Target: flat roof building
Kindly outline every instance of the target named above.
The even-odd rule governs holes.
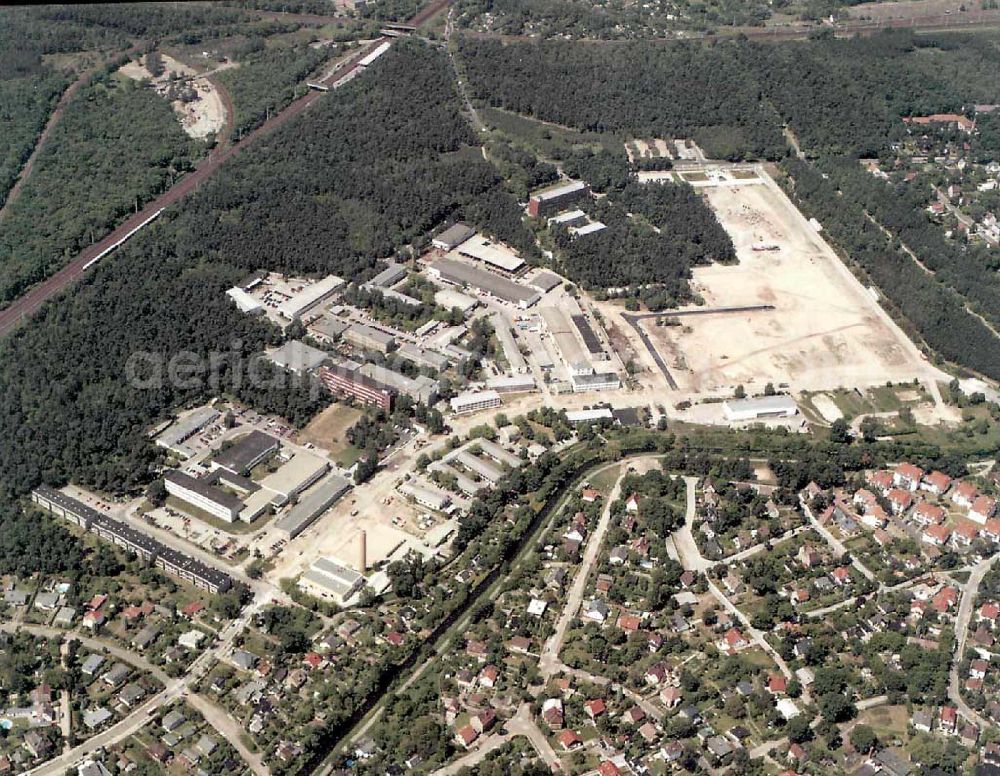
[[[210,462],[212,468],[222,468],[239,475],[244,475],[279,449],[280,445],[278,440],[260,431],[255,429],[215,455]]]
[[[455,455],[454,460],[461,464],[467,469],[478,475],[492,484],[499,482],[505,475],[503,469],[474,454],[469,450],[462,450]]]
[[[344,605],[351,597],[362,589],[366,581],[362,574],[344,565],[326,557],[321,557],[314,562],[310,568],[301,576],[299,584],[304,590],[321,598],[332,599],[340,605]]]
[[[404,375],[376,364],[369,363],[362,366],[358,371],[360,375],[368,377],[392,388],[396,393],[405,395],[428,406],[434,402],[439,388],[437,381],[424,375],[419,375],[413,379]]]
[[[488,379],[485,384],[487,389],[499,393],[512,393],[531,392],[537,390],[537,385],[534,378],[529,374],[515,374],[517,375],[504,376]]]
[[[572,375],[571,379],[574,393],[591,391],[614,390],[621,388],[621,382],[619,377],[616,373],[608,372],[609,373],[576,374]]]
[[[280,316],[290,321],[297,320],[304,313],[330,296],[345,283],[343,279],[331,275],[308,285],[280,305],[277,310]]]
[[[243,289],[238,287],[229,288],[226,293],[235,303],[241,312],[253,315],[258,314],[264,311],[264,307],[262,303],[257,300]]]
[[[461,414],[493,408],[501,406],[502,402],[500,396],[496,391],[490,390],[475,392],[469,391],[454,397],[450,400],[450,404],[452,411],[456,414]]]
[[[275,529],[281,532],[290,540],[295,538],[346,493],[351,487],[351,483],[340,475],[333,473],[322,480],[283,517],[275,523]]]
[[[330,469],[330,461],[320,456],[305,452],[298,452],[275,471],[260,481],[260,487],[279,496],[281,505],[313,484]]]
[[[594,221],[578,227],[571,227],[569,231],[576,238],[582,237],[588,235],[604,230],[607,226],[603,223],[598,221]]]
[[[387,288],[396,284],[406,278],[408,274],[408,270],[406,266],[389,261],[387,265],[387,268],[379,273],[369,281],[367,285],[373,286],[379,288]]]
[[[337,340],[349,326],[350,324],[332,315],[324,315],[311,323],[308,328],[309,332],[318,339],[325,342],[333,342]]]
[[[478,439],[475,443],[487,456],[498,462],[511,468],[518,468],[523,465],[523,460],[517,455],[507,450],[500,445],[488,439]]]
[[[584,211],[578,209],[564,212],[548,218],[546,223],[550,226],[555,225],[560,225],[568,228],[584,225],[587,221],[587,217]]]
[[[546,307],[540,311],[547,330],[558,348],[561,358],[572,375],[592,374],[594,370],[587,358],[572,326],[566,314],[560,309],[553,307]]]
[[[324,363],[330,357],[326,352],[313,347],[300,340],[290,340],[268,354],[267,358],[278,366],[297,374],[304,374],[312,371]]]
[[[557,287],[563,283],[563,279],[554,273],[542,271],[536,274],[532,279],[528,281],[529,285],[538,289],[544,293],[546,293]]]
[[[212,593],[224,592],[232,586],[232,578],[227,574],[179,552],[122,522],[92,508],[82,502],[48,486],[41,486],[32,492],[33,502],[71,523],[94,533],[101,538],[123,548],[166,572]]]
[[[465,315],[479,304],[478,299],[450,288],[445,288],[436,292],[434,296],[435,304],[449,310],[457,308]]]
[[[241,499],[210,484],[182,472],[172,470],[164,473],[164,481],[167,492],[189,505],[212,515],[226,522],[235,522],[244,506]]]
[[[434,247],[444,251],[451,251],[473,236],[476,232],[473,228],[461,222],[457,222],[449,227],[432,240],[432,244]]]
[[[500,344],[511,373],[516,375],[527,373],[529,368],[514,338],[512,330],[504,317],[499,313],[491,316],[494,332]]]
[[[449,364],[449,359],[440,353],[407,343],[403,345],[395,351],[395,355],[408,361],[419,367],[426,367],[440,372],[446,370]]]
[[[540,297],[537,291],[495,274],[459,261],[443,258],[430,265],[430,272],[446,282],[460,286],[469,286],[498,299],[525,309],[536,303]]]
[[[599,360],[606,360],[607,356],[599,338],[587,319],[585,315],[580,314],[578,315],[572,315],[571,319],[585,347],[588,351],[592,358],[596,358]]]
[[[453,478],[458,489],[468,496],[474,496],[487,487],[484,483],[477,482],[443,460],[432,462],[428,467],[428,471],[437,472]]]
[[[614,416],[611,408],[597,408],[599,409],[579,410],[567,410],[566,415],[567,421],[571,423],[590,422],[601,420],[614,420]]]
[[[156,445],[175,453],[187,459],[194,455],[194,451],[183,443],[220,417],[221,413],[213,408],[209,407],[203,407],[195,410],[175,422],[156,437]]]
[[[457,249],[457,253],[468,258],[483,262],[492,268],[506,274],[514,274],[524,267],[525,262],[504,246],[496,243],[481,235],[476,235],[464,241]]]
[[[568,205],[591,196],[589,186],[581,181],[572,181],[541,190],[532,194],[529,200],[528,209],[529,214],[534,217],[545,217],[565,209]]]
[[[381,382],[359,373],[359,369],[352,369],[342,365],[322,366],[318,372],[320,379],[328,390],[336,395],[349,396],[365,404],[377,406],[387,412],[392,410],[395,394],[395,390]]]
[[[792,397],[785,395],[776,395],[752,398],[728,400],[723,403],[723,409],[727,420],[734,422],[755,420],[765,418],[792,417],[798,413],[797,405]]]
[[[411,498],[417,503],[426,508],[438,511],[446,509],[451,504],[451,495],[431,485],[418,480],[410,480],[400,484],[399,489],[400,493]]]
[[[395,347],[395,340],[393,336],[365,324],[353,323],[344,331],[342,336],[345,341],[361,349],[387,353]]]

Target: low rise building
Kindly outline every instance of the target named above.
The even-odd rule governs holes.
[[[343,340],[356,347],[366,350],[371,350],[385,354],[395,348],[395,338],[391,335],[367,325],[353,322],[344,332],[342,336]]]
[[[258,430],[254,430],[223,449],[213,457],[210,463],[211,468],[216,469],[221,468],[238,475],[245,475],[279,449],[281,443],[275,438]]]
[[[358,572],[329,558],[323,557],[313,563],[309,570],[304,573],[300,579],[299,586],[309,593],[321,598],[334,600],[339,605],[344,605],[349,599],[363,588],[365,581],[364,576]]]
[[[768,418],[775,418],[792,417],[798,413],[798,408],[793,398],[786,395],[777,395],[752,398],[727,400],[723,404],[723,410],[727,419],[732,422],[750,421]]]
[[[164,480],[167,492],[186,504],[227,522],[235,522],[243,506],[241,499],[214,486],[182,472],[172,470],[165,473]]]
[[[411,498],[420,505],[432,510],[443,511],[451,504],[451,496],[446,492],[419,480],[409,480],[399,485],[399,490],[402,494]]]
[[[329,354],[323,351],[306,344],[300,340],[290,340],[268,354],[267,358],[276,365],[297,374],[304,374],[313,371],[329,359]]]
[[[330,474],[309,491],[287,514],[275,523],[275,529],[280,532],[289,540],[294,539],[328,509],[351,488],[351,482],[337,474]]]
[[[456,414],[462,414],[500,407],[502,403],[500,396],[495,390],[487,390],[478,392],[469,391],[452,398],[450,404],[452,411]]]

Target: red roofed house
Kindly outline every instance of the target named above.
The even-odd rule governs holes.
[[[559,734],[558,739],[559,743],[565,751],[572,751],[582,746],[582,741],[574,731],[570,730],[564,730]]]
[[[916,491],[925,472],[920,468],[908,462],[899,464],[893,472],[893,482],[897,487],[904,488],[911,491]]]
[[[944,114],[933,114],[925,116],[904,117],[903,122],[910,125],[925,126],[929,126],[935,124],[941,124],[954,125],[965,133],[970,134],[975,130],[975,121],[970,119],[963,115],[951,113]]]
[[[946,612],[957,604],[959,597],[957,589],[950,586],[946,586],[939,591],[932,599],[932,604],[934,608],[938,613],[942,613]]]
[[[831,574],[831,577],[837,586],[843,586],[851,582],[851,576],[849,570],[845,567],[837,567]]]
[[[892,488],[887,495],[893,514],[900,515],[912,506],[914,500],[912,493],[908,490]]]
[[[682,691],[676,687],[669,687],[662,689],[659,695],[661,701],[667,709],[672,709],[679,705],[682,701],[683,697]]]
[[[779,673],[773,673],[769,676],[767,689],[769,693],[773,695],[784,694],[787,688],[787,681],[784,675]]]
[[[992,518],[987,520],[981,532],[984,537],[985,538],[993,542],[1000,542],[1000,519]]]
[[[939,728],[947,732],[954,733],[957,725],[957,711],[954,707],[944,706],[940,708],[939,719]]]
[[[945,510],[938,506],[922,500],[916,507],[912,513],[912,517],[915,522],[921,525],[935,525],[943,523],[946,516]]]
[[[194,601],[181,609],[181,614],[188,619],[192,619],[204,609],[204,604],[200,601]]]
[[[601,493],[593,489],[587,488],[582,491],[581,497],[583,501],[588,503],[592,503],[596,501],[601,498]]]
[[[603,699],[595,699],[586,702],[584,705],[585,712],[591,719],[595,719],[605,713],[607,707]]]
[[[947,542],[951,535],[951,529],[943,525],[935,525],[925,529],[922,535],[922,541],[931,545],[941,547]]]
[[[971,483],[959,482],[953,489],[951,495],[952,502],[960,506],[969,508],[978,496],[978,491]]]
[[[612,761],[605,761],[600,764],[598,771],[601,776],[619,776],[620,770]]]
[[[499,673],[497,667],[491,664],[483,668],[479,675],[478,680],[480,685],[491,689],[495,687],[498,679]]]
[[[749,643],[737,628],[730,628],[724,635],[722,640],[719,645],[721,651],[728,653],[736,652],[747,647]]]
[[[466,725],[456,731],[455,736],[456,743],[466,748],[470,747],[475,742],[479,735],[471,725]]]
[[[962,520],[958,522],[955,528],[952,536],[952,540],[955,545],[962,546],[970,546],[975,539],[979,537],[979,529],[974,523]]]
[[[985,524],[987,520],[995,515],[997,510],[997,503],[995,499],[987,496],[979,496],[970,507],[967,516],[972,520],[980,524]]]
[[[949,476],[939,471],[934,471],[924,477],[920,485],[920,488],[939,496],[944,494],[950,488],[952,480]]]
[[[980,622],[985,621],[994,624],[1000,616],[1000,605],[991,602],[983,605],[978,612],[977,618]]]
[[[892,473],[884,470],[877,470],[868,473],[866,477],[867,482],[873,487],[885,494],[894,486],[894,479]]]
[[[618,618],[617,627],[626,632],[634,632],[639,629],[641,622],[639,617],[634,615],[623,615]]]

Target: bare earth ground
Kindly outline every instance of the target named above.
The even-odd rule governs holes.
[[[843,417],[843,413],[830,396],[826,394],[817,394],[812,397],[812,402],[826,420],[831,423]]]
[[[873,299],[846,273],[838,258],[770,179],[766,183],[706,188],[702,191],[735,243],[740,264],[732,266],[714,265],[695,269],[693,285],[709,306],[773,304],[775,311],[686,318],[683,327],[646,326],[672,368],[684,364],[673,372],[682,391],[701,392],[725,391],[740,383],[759,391],[767,382],[786,383],[794,390],[864,386],[909,379],[926,374],[927,366],[899,330],[887,323]],[[780,250],[755,252],[750,246],[758,242],[779,244]]]
[[[223,129],[226,118],[226,111],[224,103],[215,86],[207,78],[199,77],[197,72],[187,65],[165,54],[161,54],[165,69],[163,75],[154,80],[142,62],[130,61],[118,70],[121,74],[135,80],[150,79],[159,94],[164,94],[171,72],[192,79],[190,83],[197,93],[197,98],[187,103],[175,100],[171,104],[184,130],[191,138],[202,139]]]

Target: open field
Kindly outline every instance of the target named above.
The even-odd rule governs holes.
[[[294,442],[304,445],[310,443],[323,450],[328,450],[331,458],[346,469],[360,457],[361,452],[351,446],[346,439],[346,432],[363,414],[361,410],[342,403],[334,403],[320,413],[304,428],[295,435]]]
[[[762,183],[706,188],[704,194],[733,240],[740,263],[732,266],[714,265],[695,269],[692,285],[710,307],[773,304],[774,310],[684,318],[683,327],[645,327],[664,356],[682,391],[716,392],[742,383],[759,391],[768,382],[788,384],[792,391],[883,384],[887,380],[902,381],[926,374],[928,368],[917,350],[886,317],[869,294],[853,279],[830,248],[769,178]],[[779,249],[754,251],[754,243],[774,244]]]

